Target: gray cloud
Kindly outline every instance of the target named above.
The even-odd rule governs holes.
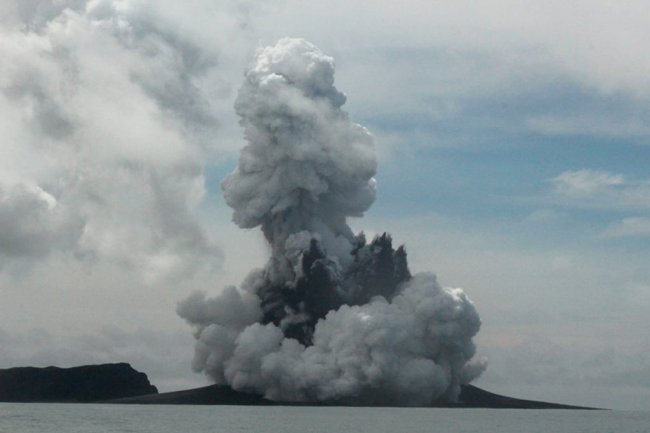
[[[6,186],[0,184],[0,228],[0,246],[0,256],[6,259],[20,257],[38,257],[46,255],[54,248],[61,247],[65,249],[67,240],[79,235],[82,227],[80,220],[67,216],[57,208],[55,199],[37,186],[23,183]]]
[[[584,169],[566,171],[550,180],[553,187],[552,199],[559,205],[567,207],[607,210],[628,214],[617,221],[612,222],[599,233],[600,239],[610,239],[628,237],[647,237],[650,233],[650,219],[647,214],[650,209],[650,179],[644,178],[634,178],[620,174],[595,170]]]
[[[220,39],[210,37],[209,27],[193,28],[190,18],[207,3],[198,1],[189,8],[179,8],[174,2],[99,1],[56,1],[9,2],[4,4],[0,52],[5,60],[0,68],[0,105],[3,136],[0,184],[0,255],[27,263],[47,256],[50,251],[62,251],[82,258],[115,261],[142,273],[146,280],[192,274],[199,269],[218,268],[223,256],[197,217],[204,195],[204,166],[220,149],[218,132],[220,112],[230,103],[229,67],[222,64],[237,56],[247,32],[240,30],[246,17],[242,11],[233,12],[235,3],[227,3],[200,18],[220,26]]]
[[[304,4],[297,0],[287,0],[284,7],[276,10],[274,20],[258,23],[273,38],[279,37],[278,33],[300,34],[312,40],[327,41],[329,49],[343,49],[351,47],[414,48],[439,48],[452,57],[474,59],[484,56],[493,59],[502,58],[504,77],[515,75],[523,68],[533,65],[535,69],[546,69],[579,82],[600,93],[610,95],[621,92],[634,96],[642,94],[647,97],[650,90],[650,79],[642,71],[647,70],[648,59],[638,55],[637,47],[648,39],[649,31],[640,18],[647,5],[641,0],[632,0],[612,4],[604,0],[580,0],[572,3],[554,2],[515,3],[505,0],[479,4],[468,0],[452,2],[410,0],[398,12],[390,0],[365,0],[352,3],[341,0]],[[334,29],[323,16],[334,18],[338,24]],[[279,20],[285,24],[280,29],[272,25]],[[477,71],[478,80],[483,80],[481,71]],[[505,88],[509,83],[501,81]],[[511,86],[512,91],[520,86]]]
[[[625,218],[609,227],[603,232],[602,236],[606,238],[629,237],[650,237],[650,217],[644,216],[638,216],[636,217],[631,217]]]
[[[648,374],[650,367],[650,357],[642,347],[633,348],[623,347],[616,348],[599,346],[587,349],[583,347],[577,348],[565,342],[560,338],[522,335],[519,339],[503,344],[494,345],[486,351],[495,365],[482,379],[480,384],[494,390],[503,390],[519,396],[527,395],[548,400],[558,399],[557,394],[559,390],[565,401],[614,408],[631,408],[646,409],[646,403],[642,397],[650,391],[650,383]],[[641,400],[635,401],[630,395],[637,395]],[[627,395],[625,399],[619,399],[623,395]]]

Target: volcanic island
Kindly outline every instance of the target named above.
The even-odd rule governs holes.
[[[487,359],[478,354],[473,340],[482,325],[476,308],[463,289],[442,286],[430,272],[411,273],[404,246],[394,247],[391,235],[382,232],[368,240],[363,232],[354,232],[347,219],[362,217],[375,200],[377,164],[373,135],[364,127],[353,122],[342,107],[347,97],[334,86],[334,60],[303,39],[286,38],[259,50],[234,101],[246,142],[241,150],[238,165],[221,183],[226,204],[233,209],[233,222],[243,229],[260,228],[271,252],[265,267],[251,270],[238,287],[228,285],[212,298],[199,291],[178,303],[177,314],[191,326],[196,340],[192,369],[207,376],[214,385],[195,389],[159,394],[143,373],[136,372],[127,363],[59,369],[16,368],[0,371],[0,401],[52,401],[148,404],[295,405],[342,406],[533,408],[578,409],[567,405],[517,399],[494,394],[471,385],[487,367]]]
[[[212,385],[193,389],[172,392],[158,393],[157,388],[150,383],[145,373],[139,372],[125,362],[112,364],[90,365],[68,368],[48,367],[44,368],[20,367],[0,370],[0,402],[27,403],[90,403],[176,405],[237,405],[260,406],[367,406],[351,400],[343,401],[309,402],[279,402],[266,399],[259,395],[238,392],[227,386]],[[590,408],[512,398],[491,393],[471,385],[463,385],[459,399],[457,403],[434,402],[428,407],[471,408],[551,409],[592,409]]]

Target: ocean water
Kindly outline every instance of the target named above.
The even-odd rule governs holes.
[[[501,433],[549,432],[556,433],[628,432],[643,433],[650,432],[650,412],[546,410],[382,408],[265,407],[223,406],[161,406],[78,404],[18,404],[0,403],[0,433],[42,433],[46,432],[85,433],[134,433],[138,432],[177,433],[211,432],[216,433],[317,433],[326,432],[349,433],[461,433],[478,432]]]

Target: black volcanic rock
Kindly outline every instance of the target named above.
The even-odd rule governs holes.
[[[194,389],[164,393],[159,394],[155,386],[151,385],[146,374],[137,371],[126,363],[92,365],[69,368],[48,367],[44,368],[20,367],[0,370],[0,402],[104,402],[126,404],[178,404],[201,405],[243,405],[266,406],[271,405],[294,406],[368,406],[353,401],[307,402],[279,402],[268,400],[259,395],[238,392],[228,386],[212,385]],[[458,403],[448,404],[435,404],[431,407],[542,409],[592,409],[590,408],[511,398],[486,391],[471,385],[462,385]]]
[[[504,396],[492,393],[471,385],[462,385],[458,406],[468,408],[493,408],[516,409],[596,409],[587,407],[575,406],[546,402],[520,399]]]
[[[181,391],[124,398],[110,401],[110,403],[131,404],[180,404],[203,405],[248,405],[267,406],[271,405],[294,406],[366,406],[366,405],[344,402],[279,402],[268,400],[258,395],[238,392],[227,386],[213,385],[205,387]],[[462,385],[458,403],[448,404],[434,404],[432,407],[515,409],[593,409],[590,408],[512,398],[491,393],[471,385]]]
[[[26,367],[19,367],[7,369],[0,369],[0,402],[91,402],[140,395],[157,393],[156,387],[150,384],[146,374],[137,371],[126,363],[91,365],[68,368],[48,367],[44,368]]]

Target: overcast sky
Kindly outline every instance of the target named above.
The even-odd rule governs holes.
[[[646,408],[650,391],[650,121],[649,6],[643,1],[404,1],[396,8],[394,1],[282,1],[6,0],[0,8],[0,367],[127,361],[146,373],[163,391],[201,385],[207,380],[191,372],[192,331],[175,313],[175,304],[197,288],[215,294],[226,284],[238,284],[251,268],[263,266],[268,253],[258,230],[240,230],[230,222],[231,213],[222,198],[219,182],[233,169],[243,140],[232,105],[255,49],[285,36],[306,38],[337,60],[336,86],[348,96],[347,112],[374,134],[379,155],[378,199],[364,218],[351,221],[352,228],[374,234],[389,231],[397,243],[405,243],[413,271],[434,271],[444,285],[464,288],[479,310],[484,325],[476,341],[490,365],[476,385],[518,397],[625,409]]]

